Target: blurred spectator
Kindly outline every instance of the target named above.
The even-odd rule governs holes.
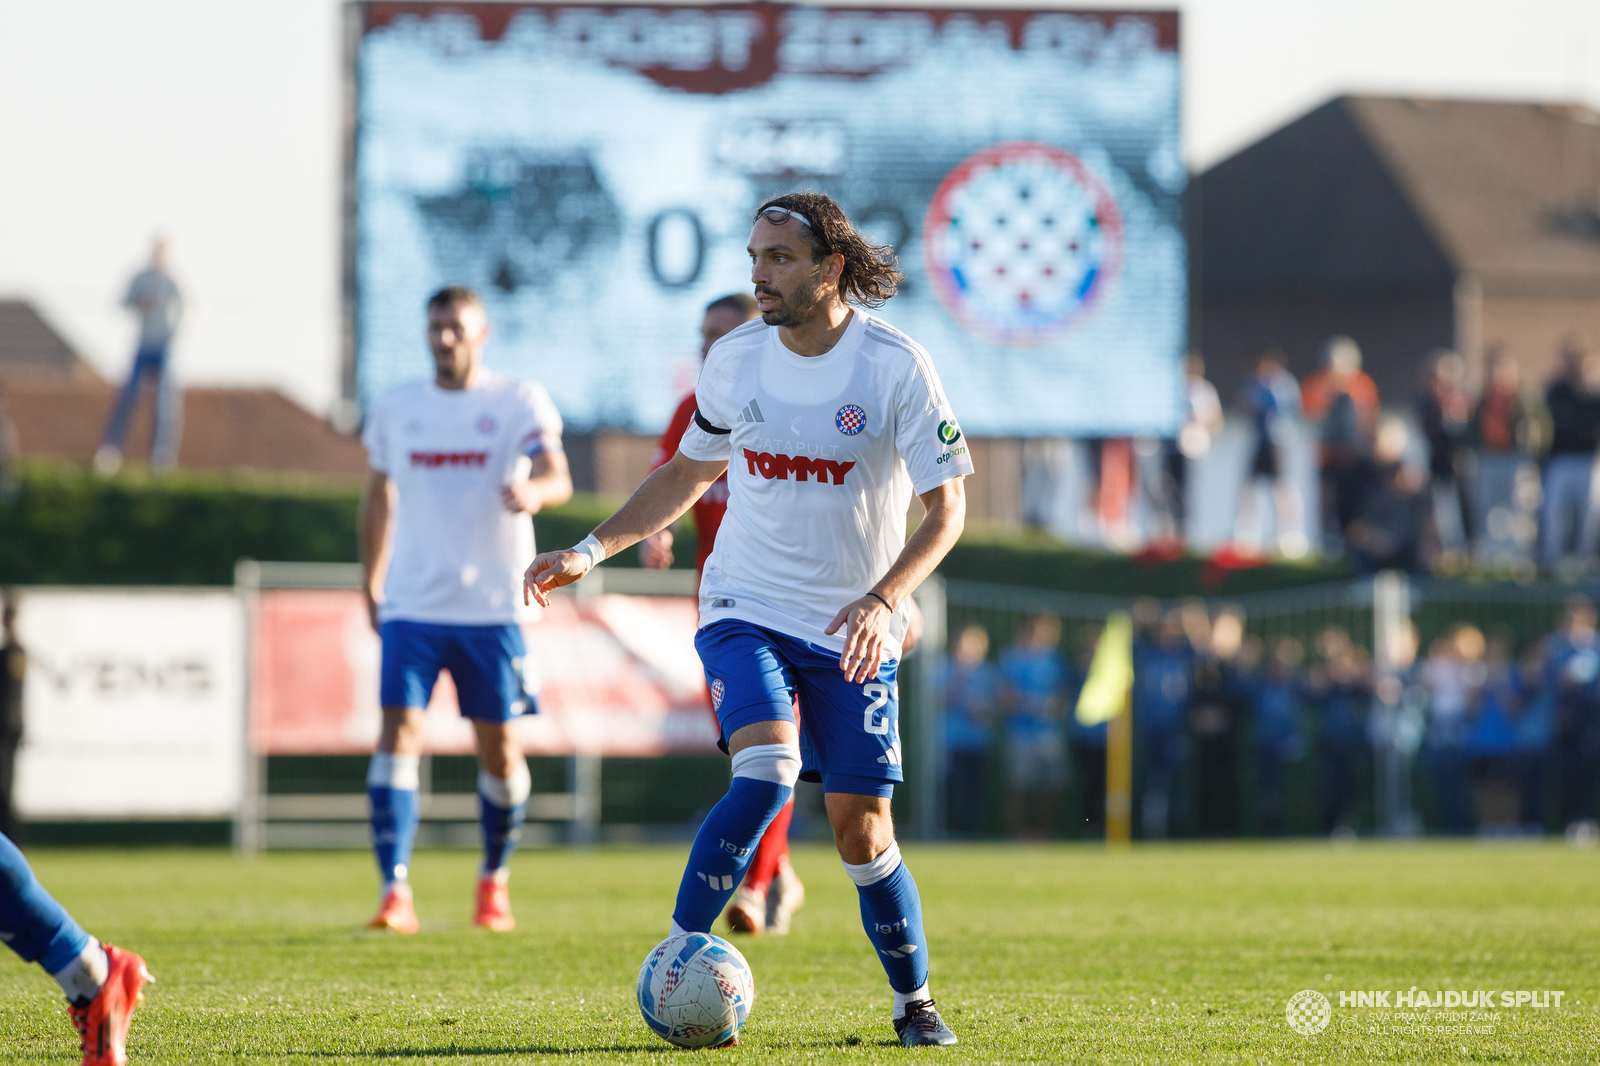
[[[1541,421],[1520,390],[1520,369],[1516,361],[1499,349],[1490,355],[1488,383],[1474,411],[1468,435],[1476,450],[1472,497],[1476,506],[1475,535],[1479,541],[1481,554],[1488,558],[1516,551],[1523,541],[1531,539],[1531,530],[1524,533],[1517,486],[1532,454],[1539,450]]]
[[[169,469],[176,463],[180,432],[180,399],[169,365],[170,346],[181,318],[182,306],[180,293],[166,266],[167,253],[164,240],[155,241],[148,267],[133,277],[122,304],[140,317],[139,338],[132,369],[108,421],[101,444],[94,457],[94,469],[107,477],[120,469],[127,431],[143,380],[152,376],[156,394],[150,466],[157,469]]]
[[[1141,826],[1144,837],[1158,839],[1173,835],[1184,823],[1186,813],[1184,801],[1184,770],[1186,758],[1186,727],[1190,705],[1193,653],[1185,629],[1183,612],[1174,608],[1163,617],[1155,639],[1135,641],[1134,717],[1143,779],[1141,798]]]
[[[1007,751],[1009,786],[1007,814],[1008,831],[1011,835],[1043,838],[1054,832],[1058,807],[1066,776],[1065,752],[1061,726],[1062,707],[1066,676],[1059,650],[1061,635],[1059,620],[1051,614],[1028,617],[1020,640],[1001,655],[1000,664],[1007,714]]]
[[[1474,532],[1470,494],[1472,452],[1468,447],[1468,436],[1472,415],[1472,400],[1465,383],[1465,362],[1452,351],[1440,351],[1430,359],[1423,389],[1417,400],[1417,415],[1429,452],[1429,472],[1434,508],[1434,519],[1443,551],[1465,554]]]
[[[1491,632],[1487,642],[1484,676],[1476,711],[1471,717],[1466,745],[1471,767],[1475,822],[1480,833],[1503,835],[1516,832],[1520,823],[1517,781],[1517,719],[1528,694],[1523,686],[1520,669],[1513,657],[1513,640],[1507,630]]]
[[[1445,832],[1452,834],[1469,834],[1473,827],[1471,781],[1468,751],[1469,715],[1476,707],[1479,693],[1485,681],[1483,634],[1475,626],[1460,624],[1447,636],[1434,640],[1423,668],[1423,680],[1430,696],[1425,760],[1439,805],[1440,818]]]
[[[1536,641],[1526,649],[1519,667],[1519,679],[1524,695],[1515,724],[1517,754],[1516,759],[1519,817],[1524,834],[1537,835],[1544,831],[1550,749],[1554,734],[1554,694],[1542,684],[1545,662],[1545,643]]]
[[[1380,414],[1379,395],[1374,381],[1361,368],[1361,352],[1354,339],[1337,335],[1324,344],[1321,369],[1306,379],[1302,388],[1305,417],[1320,423],[1318,432],[1325,548],[1331,555],[1344,552],[1343,534],[1353,517],[1360,495],[1356,480],[1358,463],[1367,457]]]
[[[1076,784],[1079,791],[1079,808],[1083,816],[1083,836],[1090,838],[1104,836],[1105,818],[1107,724],[1103,722],[1088,727],[1079,722],[1075,712],[1078,697],[1087,678],[1101,630],[1098,625],[1087,625],[1081,630],[1076,654],[1070,670],[1066,708],[1070,746]]]
[[[1194,739],[1195,810],[1194,818],[1197,834],[1210,837],[1236,836],[1240,830],[1241,731],[1247,711],[1248,692],[1237,661],[1243,638],[1243,617],[1235,608],[1222,608],[1210,626],[1209,640],[1196,642],[1191,697],[1190,726]]]
[[[1423,490],[1422,475],[1403,461],[1409,436],[1404,424],[1398,418],[1388,417],[1381,422],[1371,458],[1357,463],[1351,483],[1357,492],[1357,502],[1344,536],[1356,569],[1363,574],[1394,568],[1412,573],[1427,573],[1437,550],[1432,504]]]
[[[1217,390],[1205,377],[1204,361],[1198,353],[1191,352],[1185,358],[1185,404],[1184,419],[1176,439],[1163,442],[1162,490],[1158,500],[1158,523],[1167,527],[1157,533],[1181,539],[1186,536],[1188,470],[1191,463],[1197,463],[1209,453],[1213,440],[1223,430],[1224,418]]]
[[[1594,544],[1588,542],[1590,499],[1597,447],[1600,442],[1600,361],[1570,342],[1561,351],[1561,371],[1545,392],[1551,427],[1550,453],[1543,470],[1544,499],[1540,525],[1540,554],[1543,564],[1553,565],[1572,555],[1583,557],[1593,554]]]
[[[23,692],[27,663],[26,652],[16,639],[15,624],[17,610],[15,601],[9,590],[0,594],[0,652],[0,834],[20,843],[21,838],[13,804],[15,760],[23,735]]]
[[[1242,403],[1251,420],[1254,437],[1251,461],[1238,504],[1236,540],[1259,549],[1265,541],[1257,497],[1263,487],[1271,494],[1274,507],[1274,526],[1280,553],[1293,559],[1305,555],[1308,546],[1303,527],[1299,494],[1287,465],[1285,450],[1292,424],[1300,413],[1301,399],[1299,386],[1285,368],[1282,353],[1270,348],[1259,356],[1255,377],[1245,386]]]
[[[1596,636],[1596,610],[1588,600],[1577,596],[1566,605],[1562,629],[1546,638],[1543,685],[1553,699],[1553,741],[1559,762],[1561,811],[1569,840],[1592,843],[1596,836],[1596,772],[1600,759],[1600,642]]]
[[[1298,670],[1305,654],[1300,641],[1283,636],[1272,645],[1271,656],[1252,688],[1258,805],[1262,831],[1266,836],[1281,836],[1285,830],[1285,771],[1288,764],[1299,759],[1304,752],[1298,717],[1299,687]],[[1247,641],[1242,656],[1247,662],[1257,656]]]
[[[988,663],[989,635],[980,625],[967,625],[956,638],[954,653],[942,666],[942,680],[946,709],[947,782],[950,830],[957,835],[972,836],[982,832],[988,758],[995,707],[996,688],[993,667]]]
[[[1320,635],[1317,645],[1323,661],[1309,673],[1307,688],[1317,719],[1317,753],[1321,769],[1319,829],[1331,835],[1351,835],[1355,830],[1357,787],[1372,693],[1370,657],[1364,648],[1352,644],[1343,628],[1329,627]]]

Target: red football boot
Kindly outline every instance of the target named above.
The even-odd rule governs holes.
[[[108,962],[108,975],[99,992],[89,1004],[82,1007],[69,1005],[69,1016],[80,1035],[84,1066],[123,1066],[127,1061],[125,1043],[133,1011],[143,1001],[142,986],[153,981],[141,956],[102,943]]]
[[[386,928],[402,934],[414,934],[419,931],[420,925],[414,905],[414,899],[410,886],[404,882],[394,882],[383,896],[378,913],[368,922],[368,927],[376,929]]]
[[[514,929],[516,922],[511,910],[507,884],[491,876],[482,878],[478,881],[476,914],[473,924],[498,932],[508,932]]]

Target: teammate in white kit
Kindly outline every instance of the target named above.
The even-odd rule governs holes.
[[[964,520],[963,477],[973,471],[964,440],[929,357],[915,342],[864,310],[893,296],[899,276],[889,252],[865,242],[828,197],[801,192],[766,202],[755,217],[748,250],[761,318],[737,328],[712,347],[696,388],[696,414],[673,459],[653,473],[627,503],[574,549],[541,554],[527,571],[525,587],[543,605],[553,589],[580,579],[598,562],[675,521],[726,469],[730,503],[700,588],[699,651],[733,770],[732,786],[702,824],[678,893],[672,931],[707,932],[737,886],[760,836],[800,778],[821,782],[839,853],[860,894],[863,922],[894,990],[894,1027],[906,1046],[956,1043],[933,1006],[918,892],[895,843],[889,808],[894,783],[902,780],[896,672],[907,621],[906,600],[955,542]],[[928,513],[908,542],[903,534],[911,493],[918,493]],[[804,712],[798,729],[792,707],[796,693]]]
[[[469,289],[451,286],[427,301],[428,340],[435,363],[435,378],[394,388],[373,403],[363,435],[371,466],[361,521],[362,556],[372,621],[382,637],[382,732],[368,774],[374,847],[383,883],[380,910],[370,925],[412,934],[419,927],[407,873],[420,814],[417,808],[423,715],[441,669],[450,672],[462,714],[473,722],[479,759],[478,794],[485,853],[477,894],[476,924],[501,932],[514,927],[507,888],[508,862],[521,830],[531,785],[527,764],[512,728],[517,716],[536,712],[532,665],[518,624],[530,615],[519,592],[521,570],[534,553],[531,513],[568,501],[573,491],[560,439],[561,419],[543,388],[534,382],[501,379],[482,367],[482,352],[490,333],[482,301]]]

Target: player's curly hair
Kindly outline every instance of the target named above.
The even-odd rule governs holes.
[[[797,191],[764,202],[756,213],[756,217],[775,207],[794,212],[809,220],[810,226],[802,225],[798,220],[784,219],[801,226],[803,236],[811,246],[813,262],[819,262],[826,256],[839,253],[845,261],[839,281],[840,295],[848,301],[869,308],[877,308],[894,296],[902,276],[893,248],[868,241],[856,231],[840,206],[825,194]]]

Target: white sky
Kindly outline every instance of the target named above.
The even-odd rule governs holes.
[[[152,234],[165,233],[190,305],[175,359],[186,384],[267,384],[281,388],[321,415],[329,410],[338,388],[339,11],[335,0],[278,0],[268,5],[211,0],[70,0],[64,3],[0,4],[0,39],[8,43],[0,85],[0,296],[30,298],[100,372],[120,379],[131,354],[133,322],[117,305],[128,276],[144,262]],[[1204,168],[1340,91],[1600,102],[1600,0],[1190,0],[1181,4],[1185,79],[1185,153],[1192,168]]]

